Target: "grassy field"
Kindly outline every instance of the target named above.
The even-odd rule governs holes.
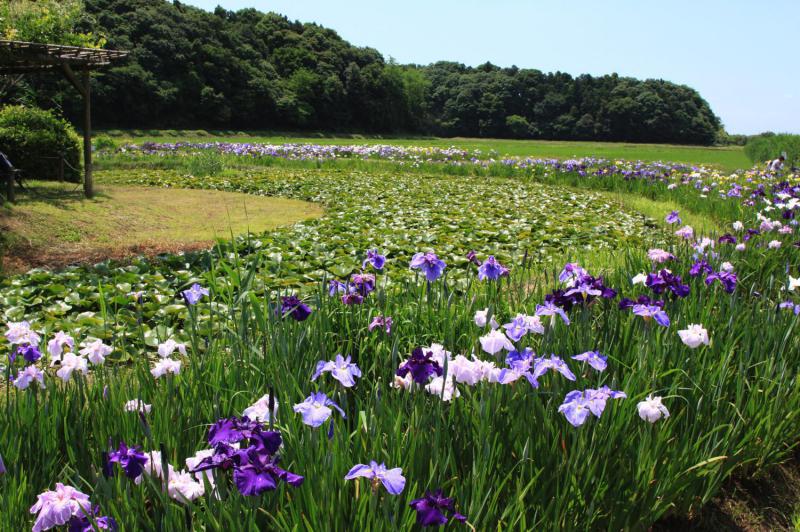
[[[115,140],[122,143],[194,141],[201,142],[245,142],[278,144],[289,143],[344,144],[386,144],[410,146],[458,147],[468,149],[479,149],[486,152],[493,150],[501,155],[565,159],[583,157],[598,157],[615,159],[651,161],[666,161],[708,165],[714,166],[727,172],[752,167],[751,163],[740,146],[716,147],[653,144],[640,144],[609,142],[559,141],[455,138],[410,138],[378,137],[358,135],[328,136],[294,136],[240,132],[218,132],[214,134],[186,131],[175,132],[161,131],[137,132],[115,132]]]
[[[0,228],[9,237],[7,263],[12,272],[39,265],[57,266],[77,262],[95,262],[109,258],[121,258],[142,252],[149,254],[206,248],[217,238],[226,239],[249,231],[262,232],[321,215],[323,210],[316,204],[285,198],[273,198],[210,190],[160,189],[99,184],[95,198],[88,200],[83,197],[82,190],[74,186],[42,182],[27,183],[28,191],[20,194],[17,205],[0,208]]]

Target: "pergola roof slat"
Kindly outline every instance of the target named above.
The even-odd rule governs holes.
[[[129,55],[127,51],[100,49],[19,41],[0,40],[0,74],[14,74],[50,70],[60,65],[65,64],[83,69],[92,69],[108,65],[113,61]]]

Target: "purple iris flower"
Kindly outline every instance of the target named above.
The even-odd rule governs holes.
[[[536,307],[535,314],[538,316],[551,316],[554,321],[556,315],[560,316],[566,325],[570,325],[570,321],[565,311],[561,307],[557,306],[551,301],[545,301],[544,305],[537,305]]]
[[[614,391],[607,386],[597,389],[587,389],[584,391],[576,390],[568,393],[558,411],[564,414],[567,420],[574,426],[579,426],[583,424],[591,413],[599,419],[605,409],[607,400],[611,398],[626,398],[627,396],[624,392]]]
[[[738,279],[736,273],[721,271],[719,272],[708,274],[705,280],[706,285],[711,285],[717,279],[723,286],[724,290],[728,293],[734,293]]]
[[[375,275],[360,273],[351,275],[351,284],[359,294],[365,297],[375,289]]]
[[[413,381],[421,385],[427,384],[429,378],[434,375],[438,376],[442,376],[443,370],[438,362],[432,359],[433,351],[424,352],[420,346],[413,350],[411,357],[398,368],[396,375],[400,377],[404,377],[411,372]]]
[[[730,234],[731,233],[727,233],[718,238],[718,242],[721,243],[725,243],[736,244],[737,240],[735,236]]]
[[[339,405],[329,398],[323,392],[315,392],[305,399],[304,402],[293,405],[294,411],[301,414],[303,423],[312,427],[316,428],[320,426],[332,416],[332,407],[338,411],[344,419],[346,415]]]
[[[128,447],[123,440],[119,446],[118,450],[108,453],[108,463],[118,463],[128,478],[133,479],[139,477],[142,473],[144,466],[147,462],[147,457],[138,446]]]
[[[17,347],[16,353],[22,356],[26,361],[30,363],[34,363],[41,358],[42,355],[37,346],[28,344],[22,344]],[[11,363],[15,362],[12,358]]]
[[[509,270],[497,261],[494,256],[490,256],[478,267],[478,280],[496,280],[503,276],[507,276],[509,274]]]
[[[351,363],[351,356],[344,358],[338,353],[333,361],[318,361],[315,372],[310,381],[315,381],[322,373],[329,372],[335,380],[339,381],[344,387],[351,387],[355,385],[355,378],[361,377],[362,373],[356,364]]]
[[[262,427],[258,421],[251,420],[246,416],[239,418],[224,418],[219,420],[210,427],[207,438],[208,442],[211,446],[215,446],[220,443],[230,444],[239,442],[245,439],[249,439],[256,433],[260,431]]]
[[[403,491],[406,480],[402,473],[402,468],[387,469],[384,463],[379,464],[372,460],[369,465],[363,464],[356,465],[345,475],[345,480],[350,480],[360,477],[364,477],[370,479],[373,492],[377,490],[381,483],[391,495],[399,495]]]
[[[183,291],[182,294],[188,305],[195,305],[201,300],[203,296],[208,296],[210,291],[206,288],[201,287],[198,283],[194,283],[189,289]]]
[[[544,375],[547,371],[552,370],[556,371],[561,374],[570,381],[576,380],[576,376],[571,371],[564,361],[560,357],[553,355],[548,359],[544,358],[538,358],[534,360],[533,378],[538,380],[538,378]]]
[[[239,492],[245,496],[257,496],[267,491],[275,490],[277,486],[277,479],[282,480],[295,487],[299,486],[304,482],[304,477],[290,472],[278,467],[278,457],[260,453],[252,447],[244,451],[241,463],[234,469],[233,478]]]
[[[522,352],[516,351],[510,351],[507,356],[506,361],[508,368],[504,368],[497,374],[497,382],[501,384],[511,384],[523,376],[533,388],[538,388],[539,384],[531,371],[534,361],[534,351],[530,348],[525,348]]]
[[[646,320],[653,319],[660,325],[667,327],[670,325],[670,320],[667,314],[660,306],[652,305],[637,304],[632,307],[633,314],[641,316]]]
[[[333,296],[339,293],[343,293],[347,292],[347,286],[346,284],[336,280],[329,280],[329,296]]]
[[[370,324],[369,323],[368,329],[370,332],[377,328],[384,328],[386,333],[387,334],[391,334],[391,330],[393,321],[391,317],[387,316],[375,316]]]
[[[415,269],[421,269],[430,283],[438,279],[442,274],[446,267],[446,263],[438,258],[436,254],[431,252],[427,253],[420,252],[414,255],[410,263],[410,268]]]
[[[341,297],[342,303],[349,306],[358,305],[362,304],[364,300],[364,296],[357,292],[354,287],[351,287],[350,291]]]
[[[665,218],[666,223],[671,224],[679,224],[681,223],[681,219],[679,215],[679,211],[671,211]]]
[[[607,357],[596,351],[589,351],[584,353],[577,355],[571,357],[572,359],[588,363],[591,367],[600,372],[604,371],[607,367]]]
[[[681,277],[673,274],[668,269],[662,269],[661,272],[648,274],[645,285],[653,290],[656,294],[660,294],[668,290],[678,297],[684,297],[688,296],[690,289],[689,285],[682,283]]]
[[[308,318],[312,311],[310,307],[296,296],[294,295],[289,296],[281,296],[281,306],[280,313],[283,318],[289,315],[298,322],[306,320]]]
[[[451,518],[458,521],[465,522],[467,517],[455,511],[455,502],[453,498],[445,497],[441,489],[438,489],[432,492],[428,491],[424,497],[410,501],[409,506],[417,512],[417,524],[423,527],[444,525],[448,522],[448,518],[445,514],[445,512],[449,513]]]
[[[105,516],[98,516],[100,509],[96,505],[88,509],[90,514],[86,515],[83,508],[79,509],[70,519],[68,523],[68,532],[93,532],[96,530],[106,530],[114,532],[118,530],[118,525],[116,521],[113,517]]]
[[[706,260],[701,259],[695,262],[690,269],[689,274],[690,276],[695,277],[703,273],[709,273],[714,272],[712,268]]]
[[[382,270],[385,264],[386,258],[384,255],[380,255],[377,249],[367,250],[367,255],[365,259],[362,264],[362,268],[366,268],[366,264],[371,264],[374,269],[379,271]]]
[[[506,334],[513,342],[517,342],[528,333],[528,325],[525,319],[525,316],[519,315],[511,322],[503,325],[504,329],[506,329]]]
[[[481,266],[481,262],[477,257],[477,253],[473,250],[472,250],[467,253],[466,257],[468,261],[476,265],[477,266]]]

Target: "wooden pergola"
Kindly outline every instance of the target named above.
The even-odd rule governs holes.
[[[84,105],[83,147],[84,151],[84,190],[86,197],[93,197],[91,126],[91,96],[90,75],[91,71],[111,64],[115,60],[123,58],[129,54],[125,51],[110,50],[17,41],[0,40],[0,75],[16,75],[52,71],[61,71],[82,96]]]

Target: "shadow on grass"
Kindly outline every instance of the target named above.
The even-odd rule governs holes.
[[[33,203],[44,203],[62,209],[68,210],[85,201],[94,201],[98,199],[106,199],[110,197],[101,190],[95,190],[94,198],[90,199],[85,198],[82,183],[76,183],[41,181],[31,181],[23,181],[23,188],[17,188],[16,197],[16,206],[23,206]]]

